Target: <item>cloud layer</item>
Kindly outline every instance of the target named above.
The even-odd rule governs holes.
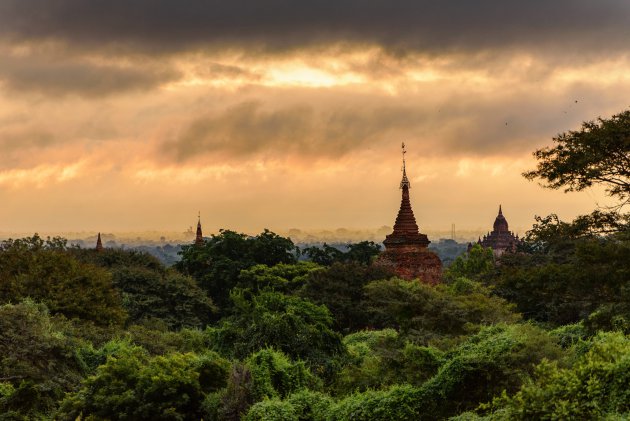
[[[41,227],[133,229],[188,227],[187,215],[200,209],[213,215],[216,227],[319,227],[391,225],[398,201],[399,144],[408,143],[416,213],[423,225],[478,227],[480,214],[493,216],[497,200],[515,211],[513,226],[527,226],[533,215],[555,210],[576,214],[594,207],[592,196],[563,204],[566,196],[541,191],[520,177],[520,172],[534,165],[529,154],[560,132],[577,128],[582,121],[610,115],[630,106],[630,3],[623,0],[487,1],[380,1],[370,0],[298,2],[286,0],[234,1],[108,0],[0,0],[0,201],[0,227]]]
[[[258,47],[267,51],[277,51],[342,41],[364,44],[373,43],[401,53],[408,50],[442,52],[446,50],[539,47],[545,44],[570,45],[576,48],[606,50],[625,49],[629,33],[630,4],[623,0],[557,0],[507,1],[503,0],[459,1],[400,0],[396,1],[368,0],[323,0],[315,2],[298,2],[290,0],[237,0],[228,2],[191,0],[176,2],[168,0],[129,0],[125,1],[95,0],[87,2],[80,0],[4,0],[0,6],[0,35],[16,41],[56,40],[87,48],[102,46],[120,50],[133,49],[144,51],[176,51],[204,46],[233,46]]]

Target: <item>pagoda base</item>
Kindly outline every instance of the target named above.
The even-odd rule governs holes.
[[[375,262],[376,265],[389,268],[400,278],[408,280],[418,279],[422,282],[433,285],[440,283],[442,279],[442,263],[437,254],[425,247],[419,247],[408,246],[387,249],[381,253]]]

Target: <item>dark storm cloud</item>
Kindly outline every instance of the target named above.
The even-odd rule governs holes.
[[[434,52],[449,50],[481,50],[507,47],[546,48],[558,46],[583,50],[626,50],[630,32],[630,3],[626,0],[550,0],[510,1],[503,0],[457,1],[411,0],[392,1],[376,0],[323,0],[306,2],[291,0],[242,0],[220,1],[184,0],[3,0],[0,4],[0,36],[13,41],[56,40],[88,48],[108,47],[114,50],[157,51],[172,51],[202,47],[257,47],[266,52],[340,42],[376,43],[395,53],[416,50]]]
[[[6,56],[0,56],[0,84],[6,89],[18,92],[35,92],[50,95],[56,95],[77,94],[83,96],[100,96],[120,92],[149,89],[178,77],[178,72],[165,68],[155,68],[148,66],[123,67],[119,66],[95,64],[80,61],[62,60],[37,56],[18,57]]]

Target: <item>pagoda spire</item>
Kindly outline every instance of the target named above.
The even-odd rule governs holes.
[[[104,248],[102,244],[101,235],[100,231],[97,236],[97,241],[95,249],[98,252],[102,252]]]
[[[395,222],[392,234],[388,235],[384,243],[386,247],[406,244],[420,244],[426,247],[430,243],[425,234],[420,234],[419,230],[410,202],[410,197],[409,192],[410,184],[406,172],[406,161],[405,157],[406,151],[404,141],[402,147],[403,169],[402,167],[403,174],[400,186],[402,190],[402,195],[400,208]]]
[[[198,214],[198,222],[197,226],[195,242],[194,241],[195,246],[202,246],[204,241],[203,239],[203,235],[202,230],[200,219],[200,211]]]
[[[405,144],[406,143],[402,142],[402,159],[403,165],[402,170],[403,174],[402,179],[400,185],[400,189],[404,189],[404,187],[409,188],[410,188],[410,183],[407,177],[406,172],[406,162],[405,155],[407,152],[405,148]]]

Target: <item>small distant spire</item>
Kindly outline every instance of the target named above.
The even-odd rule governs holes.
[[[499,209],[499,213],[497,214],[502,215],[502,207],[500,203]]]
[[[97,238],[97,242],[96,245],[95,250],[99,252],[103,251],[104,248],[102,244],[101,235],[99,231]]]
[[[402,179],[400,185],[400,189],[402,189],[405,187],[410,188],[410,183],[407,177],[406,172],[406,164],[405,155],[407,152],[405,148],[405,144],[406,143],[402,142],[402,152],[403,170],[402,168],[403,174]]]
[[[197,246],[199,246],[203,245],[203,237],[201,224],[200,219],[200,210],[198,213],[198,222],[197,226],[195,242],[193,243]]]

